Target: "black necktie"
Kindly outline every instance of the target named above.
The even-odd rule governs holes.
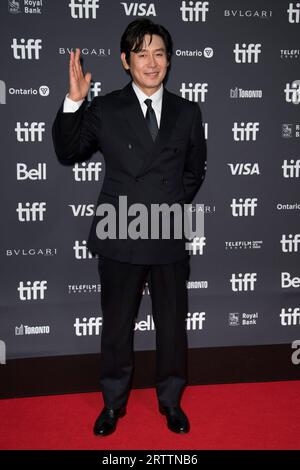
[[[147,99],[144,101],[147,106],[147,110],[145,118],[151,135],[154,142],[158,132],[158,125],[154,109],[152,107],[152,101],[151,99]]]

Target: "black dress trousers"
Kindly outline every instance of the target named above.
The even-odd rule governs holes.
[[[166,406],[178,406],[184,387],[187,382],[187,343],[186,320],[188,305],[186,282],[189,275],[189,258],[167,264],[153,265],[142,265],[123,262],[100,256],[98,266],[101,285],[101,303],[103,319],[101,342],[100,385],[105,406],[112,408],[118,408],[126,404],[131,387],[134,365],[133,341],[134,337],[134,327],[140,304],[145,281],[147,277],[152,303],[152,312],[156,333],[156,392],[159,403]]]

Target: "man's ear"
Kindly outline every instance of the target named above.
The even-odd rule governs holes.
[[[129,66],[126,60],[126,56],[124,52],[121,53],[121,58],[122,64],[125,70],[129,70],[130,67]]]

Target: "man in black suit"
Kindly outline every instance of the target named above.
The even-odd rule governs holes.
[[[120,236],[120,226],[128,228],[134,221],[134,204],[142,204],[150,212],[154,204],[168,205],[190,203],[204,180],[206,165],[206,147],[199,105],[184,99],[168,91],[163,85],[172,56],[172,38],[165,28],[146,19],[132,21],[121,37],[121,61],[132,80],[122,89],[94,98],[89,106],[86,100],[91,78],[91,73],[83,74],[80,62],[80,49],[71,52],[69,68],[70,88],[53,124],[53,140],[57,156],[64,164],[87,160],[99,149],[103,154],[106,170],[87,244],[88,248],[99,255],[99,273],[101,281],[101,302],[103,317],[100,382],[105,406],[94,424],[94,433],[99,436],[105,436],[115,431],[119,416],[124,417],[133,374],[133,344],[134,322],[137,314],[145,280],[149,279],[153,318],[156,329],[156,390],[160,412],[166,416],[168,428],[176,433],[187,433],[190,427],[188,419],[180,405],[180,399],[187,380],[187,338],[185,322],[188,306],[186,285],[189,269],[189,257],[184,236],[163,238],[159,229],[159,236],[145,236],[144,231],[151,222],[151,216],[140,220],[140,236]],[[108,205],[115,211],[118,230],[113,224],[107,232],[108,221],[104,216]],[[171,229],[181,220],[172,213],[169,218]],[[130,209],[125,217],[125,209],[120,200],[124,196]],[[162,212],[164,218],[169,212]]]

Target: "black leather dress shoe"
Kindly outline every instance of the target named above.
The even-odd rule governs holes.
[[[168,428],[172,431],[176,433],[188,433],[190,429],[188,418],[179,406],[173,407],[169,407],[159,404],[159,409],[160,413],[166,416]]]
[[[108,408],[109,407],[104,407],[96,421],[94,427],[94,434],[97,436],[106,436],[112,434],[116,429],[118,418],[125,416],[126,412],[126,408],[124,407],[116,409]]]

